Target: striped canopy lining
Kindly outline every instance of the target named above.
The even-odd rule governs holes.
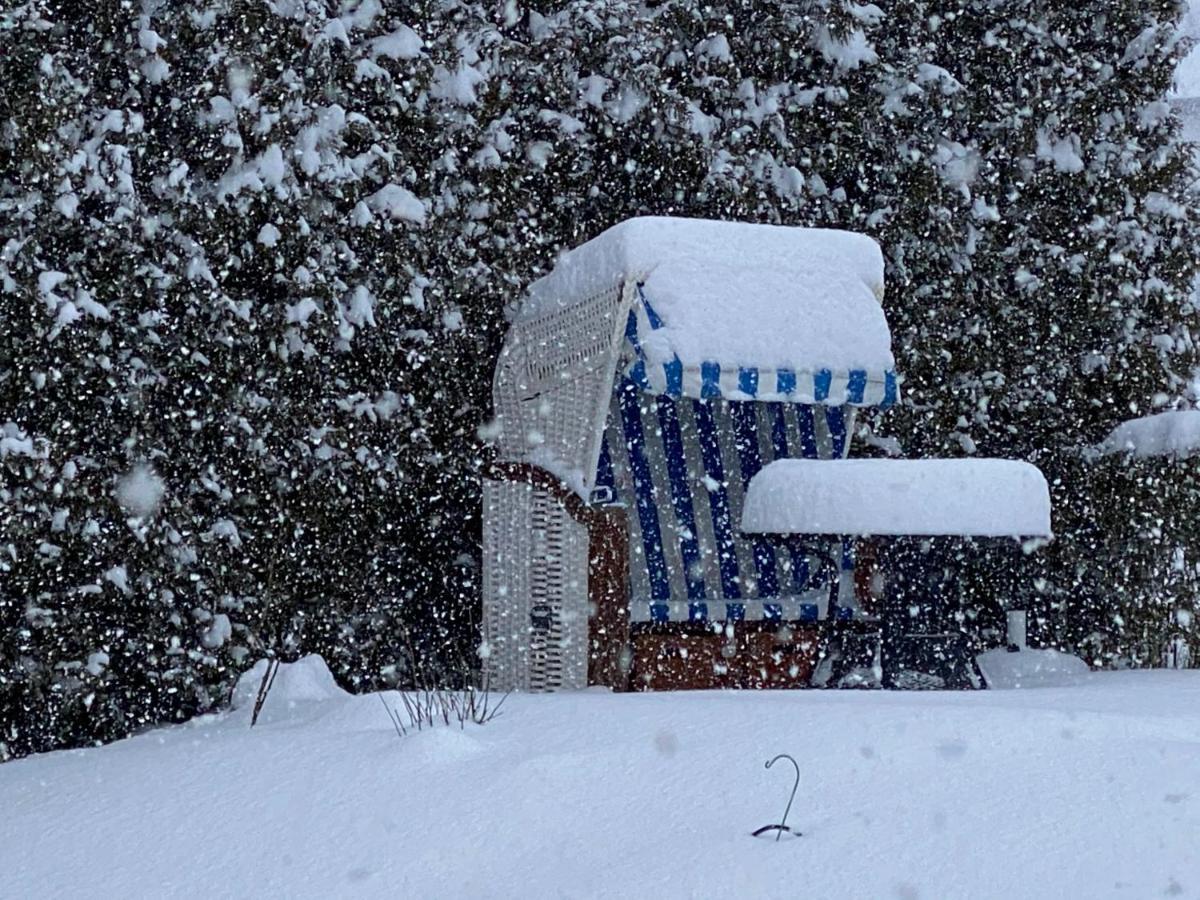
[[[627,376],[617,382],[597,476],[597,485],[611,487],[616,499],[630,507],[631,549],[630,553],[631,615],[634,622],[771,620],[812,621],[826,617],[829,592],[825,567],[818,561],[773,545],[767,539],[740,535],[740,523],[745,489],[753,475],[768,462],[784,457],[838,458],[846,455],[852,409],[778,402],[679,399],[648,393]],[[849,543],[832,542],[841,557],[838,615],[852,616],[852,567]]]
[[[631,352],[626,374],[641,390],[673,397],[712,399],[780,401],[808,404],[890,407],[898,400],[898,382],[894,371],[872,373],[859,369],[841,372],[825,369],[806,371],[724,365],[719,361],[703,361],[698,368],[684,367],[678,357],[657,365],[644,356],[639,336],[662,327],[663,323],[638,285],[638,300],[628,314],[625,337]]]

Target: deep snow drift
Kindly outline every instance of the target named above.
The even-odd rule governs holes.
[[[282,670],[258,727],[248,728],[252,691],[238,710],[95,749],[54,753],[0,766],[0,897],[36,896],[739,897],[905,898],[1146,897],[1200,894],[1200,671],[1083,674],[1069,687],[967,693],[749,692],[613,695],[600,691],[508,698],[500,718],[485,726],[452,727],[397,738],[377,696],[347,696],[312,661],[298,670]],[[779,820],[792,781],[789,765],[763,770],[765,760],[784,751],[800,760],[804,777],[788,823],[805,835],[778,843],[750,838],[753,829]]]

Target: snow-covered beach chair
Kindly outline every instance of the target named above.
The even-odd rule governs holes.
[[[484,483],[484,663],[496,687],[535,690],[584,687],[587,683],[665,687],[806,683],[815,657],[816,624],[834,609],[853,617],[853,560],[841,541],[830,542],[840,570],[831,585],[820,559],[788,551],[739,530],[746,487],[764,465],[779,458],[840,459],[847,456],[857,408],[895,404],[899,392],[883,308],[883,256],[866,236],[839,231],[662,218],[630,219],[564,255],[548,275],[534,283],[517,310],[498,362],[494,385],[496,459]]]

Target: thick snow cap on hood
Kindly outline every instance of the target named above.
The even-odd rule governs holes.
[[[884,263],[879,246],[868,236],[844,231],[665,217],[642,217],[626,220],[560,257],[551,273],[533,283],[518,318],[526,320],[580,301],[624,281],[639,281],[654,330],[640,335],[642,352],[650,363],[661,364],[677,359],[686,370],[714,362],[724,366],[809,372],[818,370],[884,372],[894,369],[889,330],[880,303],[884,287]]]

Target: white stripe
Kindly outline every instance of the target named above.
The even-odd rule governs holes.
[[[868,378],[863,394],[863,405],[876,406],[883,402],[885,395],[885,383],[881,380],[876,380]]]
[[[648,622],[652,621],[649,605],[649,601],[631,601],[630,608],[630,620],[635,623]]]
[[[844,444],[844,453],[842,458],[847,458],[849,455],[855,424],[858,412],[857,408],[848,406],[843,408],[844,420],[844,425],[846,434]]]
[[[710,502],[710,493],[706,485],[704,468],[700,450],[698,429],[696,425],[693,400],[682,400],[678,405],[681,434],[685,458],[688,484],[692,494],[693,508],[707,597],[720,596],[720,576]]]
[[[834,372],[832,374],[829,393],[823,404],[827,406],[840,406],[845,404],[848,398],[848,391],[849,375],[845,372]]]
[[[808,405],[813,405],[815,402],[815,381],[814,374],[810,371],[796,372],[796,387],[795,391],[791,396],[792,402]]]
[[[743,507],[743,490],[740,460],[737,450],[734,424],[729,402],[720,401],[712,404],[726,486],[726,492],[730,517],[730,524],[738,567],[739,592],[744,599],[747,595],[758,596],[758,574],[754,562],[752,541],[742,537],[740,526]],[[754,582],[754,591],[749,591],[748,582]]]
[[[813,407],[814,434],[815,432],[818,459],[827,460],[832,457],[832,442],[827,419],[823,408],[819,407]]]
[[[650,471],[655,505],[657,509],[662,546],[662,550],[671,599],[686,599],[687,591],[679,539],[682,526],[676,517],[662,437],[661,426],[657,412],[657,398],[644,392],[638,398],[647,464]]]
[[[647,380],[650,385],[652,394],[665,394],[667,391],[666,373],[662,366],[643,359]]]
[[[739,388],[739,368],[722,366],[720,370],[718,382],[722,397],[728,400],[747,400],[752,399],[749,395],[743,394]]]

